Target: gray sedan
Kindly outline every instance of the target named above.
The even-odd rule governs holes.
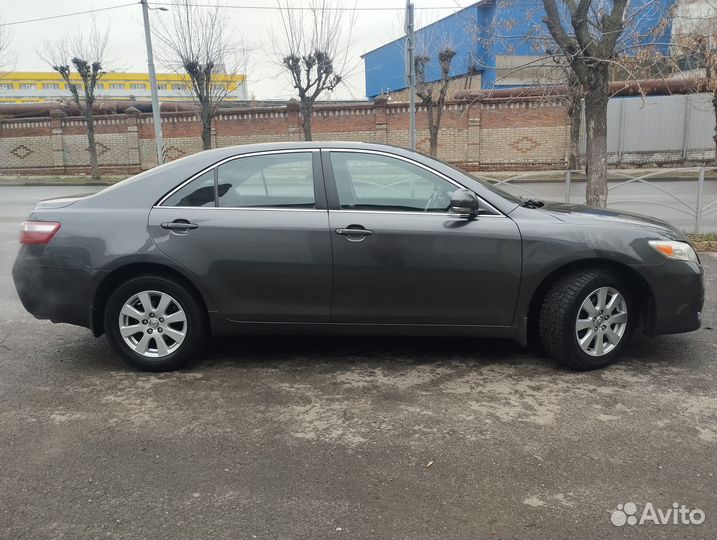
[[[210,335],[294,332],[470,336],[510,338],[526,345],[534,339],[564,365],[581,370],[605,366],[621,354],[635,328],[651,335],[691,331],[699,328],[704,296],[704,274],[697,256],[682,233],[661,220],[580,206],[519,199],[434,159],[398,148],[361,143],[297,142],[242,146],[207,151],[154,168],[90,196],[39,202],[20,230],[21,247],[12,274],[25,309],[37,317],[88,327],[97,337],[104,333],[116,351],[135,368],[157,371],[181,368],[196,358]]]

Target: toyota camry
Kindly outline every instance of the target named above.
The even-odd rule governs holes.
[[[601,209],[518,198],[435,159],[394,147],[362,143],[298,142],[231,147],[202,152],[149,170],[89,196],[40,201],[20,228],[20,248],[12,273],[22,305],[37,318],[87,327],[97,336],[105,334],[112,347],[133,367],[154,371],[178,369],[197,359],[210,336],[243,333],[331,333],[468,336],[509,338],[525,344],[536,338],[548,353],[570,368],[582,370],[604,367],[621,355],[635,329],[650,335],[686,332],[699,328],[704,297],[704,273],[697,256],[683,233],[661,220]]]

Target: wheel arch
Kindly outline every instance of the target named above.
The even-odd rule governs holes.
[[[167,265],[151,262],[132,262],[116,268],[106,275],[97,287],[93,301],[90,319],[92,332],[96,337],[104,334],[104,311],[110,295],[114,288],[130,278],[145,274],[152,274],[170,278],[175,280],[184,286],[196,296],[204,310],[208,313],[208,305],[204,296],[193,282],[181,272]]]
[[[539,313],[543,298],[552,284],[566,275],[577,271],[601,269],[612,271],[626,283],[630,292],[632,301],[637,303],[638,309],[638,326],[649,332],[654,324],[655,302],[654,294],[646,279],[633,267],[620,262],[608,259],[589,258],[569,262],[554,269],[546,276],[542,280],[532,293],[527,312],[528,336],[528,343],[538,343],[538,323]]]

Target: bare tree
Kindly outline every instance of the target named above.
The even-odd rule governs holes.
[[[430,83],[426,79],[426,66],[430,61],[430,56],[426,55],[415,56],[416,88],[416,94],[425,106],[430,140],[429,153],[433,156],[437,156],[438,139],[443,109],[445,105],[450,78],[451,63],[457,52],[453,48],[446,46],[438,51],[437,57],[440,68],[440,80]]]
[[[4,21],[2,14],[0,14],[0,70],[4,70],[14,62],[14,55],[11,49],[11,32],[10,27]]]
[[[92,180],[100,180],[100,174],[95,137],[93,107],[97,84],[105,72],[104,64],[109,34],[109,29],[100,30],[93,21],[87,33],[77,32],[74,36],[61,38],[58,42],[46,41],[44,45],[44,58],[54,70],[60,74],[75,103],[84,116],[87,126],[88,148],[90,158]]]
[[[625,19],[628,0],[613,0],[610,12],[601,13],[596,0],[561,0],[563,11],[568,16],[562,17],[555,0],[542,0],[546,13],[544,21],[551,35],[567,59],[573,72],[585,91],[585,108],[587,143],[587,155],[586,172],[587,176],[586,201],[590,206],[605,207],[607,200],[607,108],[609,97],[609,68],[616,51],[616,45],[625,26]]]
[[[663,2],[652,0],[631,3],[627,0],[542,0],[541,4],[519,9],[520,18],[502,18],[477,32],[478,44],[498,51],[495,66],[478,66],[489,72],[496,71],[496,84],[515,86],[535,85],[546,99],[560,99],[566,103],[571,127],[570,167],[577,165],[582,112],[584,108],[587,137],[586,160],[587,177],[586,198],[589,205],[605,207],[607,196],[607,105],[610,97],[609,82],[615,80],[637,82],[643,78],[663,77],[669,72],[666,54],[670,11]]]
[[[212,148],[211,132],[213,121],[221,104],[230,93],[236,89],[236,77],[246,69],[249,49],[244,41],[236,39],[231,29],[231,25],[226,14],[219,5],[196,4],[188,0],[173,0],[171,25],[159,18],[155,33],[160,45],[158,56],[162,62],[175,71],[187,78],[187,90],[197,105],[202,127],[202,141],[204,150]]]
[[[500,61],[494,66],[476,63],[476,68],[496,72],[495,84],[516,87],[525,87],[540,90],[541,93],[531,92],[531,99],[558,100],[565,104],[570,128],[569,137],[568,168],[577,169],[580,164],[580,152],[579,145],[582,123],[582,113],[584,94],[582,87],[560,49],[541,21],[544,15],[542,3],[525,6],[517,0],[503,0],[500,7],[507,12],[519,13],[521,19],[500,17],[493,19],[487,26],[470,28],[466,32],[479,48],[500,50],[504,59],[511,58],[518,61],[507,65],[501,65]],[[523,47],[521,51],[516,50],[518,46]]]
[[[303,121],[304,140],[312,140],[312,113],[315,102],[322,93],[331,93],[342,81],[346,75],[348,52],[351,41],[351,31],[355,21],[355,9],[344,9],[332,0],[311,0],[307,10],[293,9],[288,0],[277,0],[283,28],[283,42],[275,45],[275,55],[283,68],[289,73],[292,85],[299,95],[300,109]]]

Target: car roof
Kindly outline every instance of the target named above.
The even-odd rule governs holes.
[[[141,207],[150,207],[164,195],[183,181],[208,168],[226,159],[253,153],[279,150],[302,149],[312,150],[323,149],[374,150],[405,157],[429,167],[450,177],[461,174],[461,182],[474,189],[494,206],[505,212],[515,207],[515,204],[486,191],[475,179],[470,179],[452,167],[445,163],[425,155],[396,146],[382,144],[347,141],[286,141],[222,147],[193,154],[150,169],[84,199],[77,205],[106,208],[134,206]]]

